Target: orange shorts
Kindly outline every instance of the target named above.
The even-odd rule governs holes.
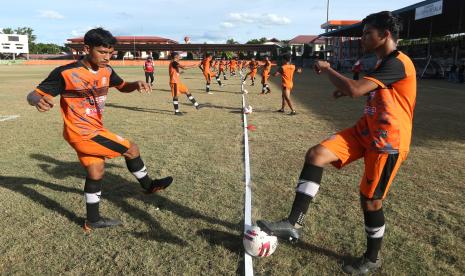
[[[360,193],[368,199],[384,199],[401,164],[407,158],[408,152],[390,153],[384,153],[370,150],[366,150],[357,138],[355,127],[351,127],[344,130],[334,135],[319,144],[323,146],[335,154],[340,159],[331,164],[339,169],[352,162],[363,157],[365,170],[360,183]]]
[[[212,82],[211,81],[211,78],[215,77],[216,75],[215,73],[210,71],[211,72],[205,72],[203,73],[205,78],[208,83]]]
[[[288,85],[284,86],[283,84],[282,89],[283,93],[284,91],[289,90],[289,92],[292,92],[293,85]]]
[[[95,136],[89,140],[72,143],[69,144],[76,150],[79,160],[84,167],[87,167],[91,164],[97,162],[104,162],[105,158],[109,158],[109,159],[121,156],[129,149],[131,145],[130,141],[106,130],[101,131]]]
[[[255,78],[255,76],[257,72],[256,68],[255,70],[250,71],[250,75],[251,79]]]
[[[270,75],[269,76],[269,72],[263,72],[262,76],[262,80],[261,82],[262,84],[266,84]]]
[[[178,82],[180,83],[170,83],[172,98],[176,97],[181,94],[185,94],[189,92],[187,86],[186,86],[182,83]]]

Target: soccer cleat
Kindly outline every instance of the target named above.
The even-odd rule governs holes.
[[[300,229],[295,228],[287,219],[285,219],[280,221],[274,222],[269,222],[263,221],[261,220],[257,221],[257,224],[261,229],[263,231],[270,235],[273,235],[281,238],[290,240],[291,241],[296,241],[299,239],[300,235]]]
[[[280,109],[275,112],[284,113],[284,109]]]
[[[165,189],[169,186],[170,186],[173,181],[173,177],[169,176],[168,177],[157,179],[152,180],[151,187],[146,190],[147,193],[154,193]]]
[[[288,114],[291,115],[297,115],[297,113],[294,109],[294,111],[292,111]]]
[[[381,260],[378,256],[378,258],[375,263],[371,261],[363,255],[356,260],[352,263],[351,264],[343,265],[342,269],[344,273],[355,275],[363,275],[373,271],[381,267]]]
[[[100,228],[104,228],[118,226],[122,224],[122,222],[118,220],[114,219],[105,218],[101,217],[100,220],[99,220],[95,222],[90,222],[86,220],[83,227],[85,231],[90,231],[94,229]]]
[[[194,107],[198,110],[204,107],[202,104],[200,104]]]
[[[177,112],[175,112],[174,115],[181,116],[185,115],[181,112],[179,111]]]
[[[215,94],[213,92],[208,92],[207,94],[211,95]]]

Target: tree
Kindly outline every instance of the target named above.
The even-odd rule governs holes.
[[[29,27],[19,27],[15,29],[15,33],[21,35],[28,35],[29,45],[30,43],[29,47],[30,45],[31,47],[31,43],[34,43],[36,39],[36,35],[33,34],[33,29]]]
[[[252,39],[246,42],[246,44],[262,44],[266,42],[267,40],[267,38],[265,37],[263,37],[259,39]]]
[[[226,43],[227,44],[239,44],[239,42],[234,40],[235,39],[231,38],[227,40]]]
[[[3,28],[2,31],[4,34],[13,34],[14,33],[12,28]]]

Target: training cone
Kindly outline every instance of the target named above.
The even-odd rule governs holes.
[[[248,125],[247,128],[247,129],[251,131],[255,131],[256,130],[256,126],[252,125]]]

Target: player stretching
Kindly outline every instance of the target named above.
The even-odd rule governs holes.
[[[179,69],[186,69],[194,67],[198,65],[184,66],[179,63],[179,55],[176,51],[172,55],[172,60],[169,66],[169,72],[171,92],[173,98],[173,102],[175,113],[175,115],[183,115],[183,113],[179,111],[179,107],[178,96],[181,94],[185,94],[187,97],[193,104],[196,109],[200,109],[200,106],[193,96],[189,92],[188,88],[181,82],[179,77],[180,73]]]
[[[295,65],[291,64],[291,57],[288,53],[283,56],[284,64],[275,72],[274,76],[281,75],[282,83],[282,105],[278,112],[284,113],[286,104],[288,105],[291,110],[290,115],[295,115],[297,114],[293,106],[291,99],[291,94],[293,86],[293,77],[296,70]],[[303,71],[299,68],[296,72],[300,73]]]
[[[211,54],[207,53],[203,59],[198,67],[201,69],[206,80],[206,91],[209,95],[214,93],[210,92],[210,88],[211,78],[215,76],[216,80],[221,87],[222,85],[220,78],[215,74],[215,73],[211,71],[211,64],[212,58]]]
[[[236,69],[238,62],[237,63],[237,58],[233,58],[229,61],[229,65],[230,77],[236,76]]]
[[[267,231],[283,237],[290,237],[298,238],[309,205],[314,199],[320,186],[324,166],[331,164],[338,169],[358,159],[363,158],[365,170],[360,183],[360,197],[364,220],[367,240],[366,252],[354,262],[343,266],[343,271],[352,274],[365,274],[381,266],[380,250],[385,230],[385,218],[382,206],[392,182],[402,162],[406,159],[411,139],[413,114],[416,95],[416,74],[414,65],[408,56],[397,50],[397,40],[401,25],[398,19],[389,12],[385,11],[367,16],[362,22],[364,27],[361,42],[365,52],[374,52],[379,60],[378,66],[369,74],[359,80],[352,80],[333,70],[327,62],[319,61],[314,65],[318,74],[326,74],[337,90],[332,94],[336,98],[347,96],[354,97],[367,96],[363,117],[352,127],[345,129],[310,149],[307,153],[304,166],[299,178],[294,202],[289,217],[281,222],[262,222],[258,223]]]
[[[104,173],[105,158],[124,156],[128,169],[136,178],[144,190],[149,193],[164,189],[170,185],[173,179],[169,177],[152,180],[149,176],[145,165],[140,156],[139,148],[136,144],[105,129],[102,122],[102,116],[109,87],[116,87],[120,92],[129,93],[135,90],[149,92],[151,87],[142,81],[130,82],[124,82],[108,64],[117,40],[107,31],[98,27],[87,32],[84,37],[84,49],[86,56],[82,60],[66,65],[55,68],[45,80],[41,82],[37,88],[28,94],[27,101],[41,112],[49,111],[54,105],[52,97],[60,95],[61,112],[64,120],[64,138],[75,150],[80,162],[87,172],[84,188],[87,215],[84,225],[85,230],[121,225],[121,220],[102,218],[99,213],[99,205],[102,187],[102,180]]]
[[[218,77],[219,78],[221,78],[221,74],[223,74],[224,81],[225,80],[227,80],[225,71],[227,66],[227,62],[225,58],[223,56],[219,62]]]
[[[249,69],[249,71],[245,76],[243,81],[244,85],[246,81],[248,76],[250,76],[251,82],[251,86],[254,86],[255,76],[257,72],[259,65],[260,64],[256,61],[255,57],[252,57],[250,62],[248,63]]]
[[[264,94],[271,93],[271,89],[269,88],[268,79],[270,75],[271,67],[272,65],[270,59],[269,61],[269,56],[265,56],[265,62],[263,66],[262,79],[262,90],[261,94],[263,95]]]

